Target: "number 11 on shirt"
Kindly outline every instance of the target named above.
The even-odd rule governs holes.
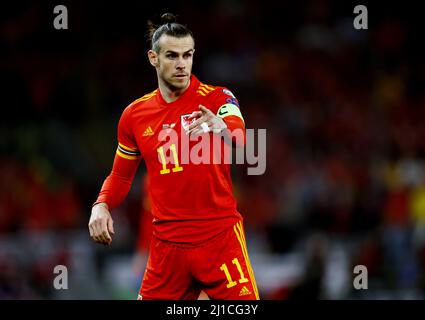
[[[173,155],[174,163],[174,168],[172,168],[172,172],[176,172],[183,171],[183,166],[182,168],[179,164],[177,153],[176,146],[175,144],[171,144],[170,149]],[[162,169],[159,174],[166,174],[170,173],[170,169],[167,168],[167,164],[166,163],[164,150],[162,146],[157,148],[157,152],[159,153],[161,160],[162,165]]]

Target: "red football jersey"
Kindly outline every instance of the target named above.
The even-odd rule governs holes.
[[[213,237],[242,219],[236,207],[236,203],[233,193],[229,164],[223,163],[225,149],[232,148],[231,144],[225,143],[220,136],[210,132],[203,135],[196,141],[187,142],[189,138],[181,128],[190,122],[189,115],[195,111],[199,111],[199,105],[203,105],[216,114],[223,105],[238,105],[237,100],[230,91],[223,87],[212,86],[201,83],[193,74],[189,87],[176,101],[167,104],[158,89],[133,102],[123,111],[118,128],[118,147],[115,161],[118,163],[127,162],[139,163],[140,157],[144,159],[147,167],[149,188],[153,218],[153,234],[159,239],[187,245],[197,245]],[[187,160],[190,153],[204,135],[208,135],[210,139],[211,162],[195,164]],[[113,207],[119,203],[110,204],[107,199],[111,196],[104,184],[97,202],[104,202]],[[160,134],[174,129],[174,135],[168,137],[166,141],[161,141]],[[214,157],[222,160],[217,163],[211,163]],[[217,145],[222,151],[217,157]],[[218,144],[212,142],[212,139],[219,140]],[[134,174],[135,170],[131,168],[130,175]],[[166,159],[171,159],[171,163],[166,163]]]

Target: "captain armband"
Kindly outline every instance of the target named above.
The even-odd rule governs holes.
[[[223,104],[219,109],[217,113],[217,116],[221,118],[224,118],[228,116],[236,116],[238,117],[245,123],[239,108],[236,105],[232,104]]]

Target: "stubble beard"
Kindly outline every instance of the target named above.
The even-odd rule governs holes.
[[[183,83],[177,81],[173,81],[172,78],[168,79],[166,77],[162,77],[162,79],[163,83],[167,86],[170,91],[176,91],[185,89],[188,85],[190,80],[190,77]]]

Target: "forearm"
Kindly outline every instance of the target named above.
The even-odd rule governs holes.
[[[246,143],[246,137],[245,126],[244,122],[240,117],[231,115],[233,116],[228,116],[223,118],[223,119],[226,124],[227,128],[224,132],[227,141],[232,141],[232,144],[237,147],[244,147]]]
[[[123,202],[127,195],[131,187],[132,179],[126,179],[121,177],[113,172],[105,179],[101,189],[95,204],[100,203],[106,203],[109,210],[111,210],[119,206]]]
[[[111,173],[105,180],[102,186],[101,190],[95,203],[93,204],[102,203],[106,203],[110,211],[111,210],[119,206],[123,202],[127,195],[131,187],[133,179],[138,167],[140,160],[130,160],[124,159],[117,155],[116,155]]]

